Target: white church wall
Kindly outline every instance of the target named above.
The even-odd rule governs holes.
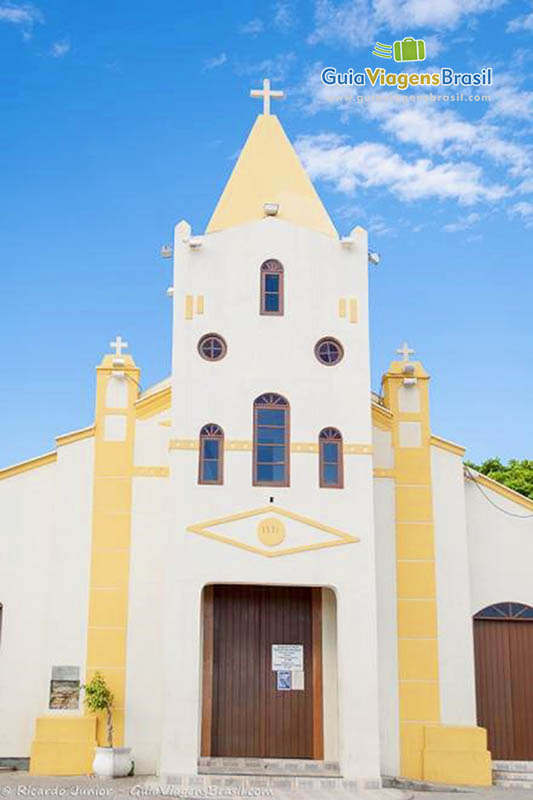
[[[160,424],[170,419],[170,411],[166,410],[147,419],[140,419],[136,421],[134,450],[134,466],[168,466],[168,447],[170,426]]]
[[[465,487],[471,591],[470,616],[486,607],[499,602],[512,601],[533,606],[533,583],[532,574],[533,554],[533,517],[528,509],[484,485],[479,487],[467,479]],[[503,510],[496,509],[484,495]]]
[[[125,744],[133,749],[137,774],[153,774],[157,771],[161,741],[163,696],[163,646],[165,558],[168,532],[168,511],[170,503],[168,478],[133,477],[133,490],[129,588],[129,605],[127,639],[126,710]],[[145,433],[157,432],[157,428],[144,424]],[[145,464],[155,463],[144,460]]]
[[[330,589],[322,589],[322,625],[323,647],[323,673],[325,677],[323,689],[324,740],[324,761],[338,761],[339,757],[338,724],[339,716],[338,693],[337,629],[337,621],[336,598],[334,592]]]
[[[470,578],[468,568],[468,554],[462,461],[461,457],[433,445],[431,452],[436,568],[439,671],[441,694],[441,720],[444,724],[457,725],[476,725],[473,649],[473,638],[470,609]]]
[[[172,439],[197,441],[200,428],[209,421],[221,425],[227,441],[251,442],[253,399],[267,391],[286,396],[291,406],[291,442],[317,444],[319,431],[328,425],[340,428],[345,444],[369,445],[371,441],[367,298],[367,241],[362,231],[351,248],[343,247],[338,240],[272,218],[206,236],[197,252],[182,243],[178,228],[175,245]],[[199,752],[200,708],[200,598],[204,584],[226,582],[320,586],[334,588],[337,599],[339,726],[339,754],[344,776],[377,780],[380,774],[376,635],[376,612],[372,456],[360,452],[344,455],[345,490],[323,489],[318,486],[318,453],[292,451],[290,487],[252,487],[252,451],[226,449],[225,453],[224,486],[198,486],[198,450],[174,449],[170,452],[172,509],[168,551],[165,557],[167,572],[165,647],[166,672],[162,772],[195,772]],[[189,525],[271,505],[273,515],[277,506],[361,538],[359,543],[273,558],[245,551],[186,530]],[[285,314],[275,318],[259,315],[260,265],[267,258],[278,258],[285,267]],[[228,355],[218,363],[207,362],[197,354],[199,336],[209,332],[219,333],[227,341]],[[314,348],[318,338],[332,335],[344,345],[344,359],[335,367],[325,367],[315,359]],[[301,535],[307,544],[316,543],[324,534],[298,520],[283,518],[288,542]],[[357,298],[359,322],[339,317],[339,298]],[[186,296],[204,297],[204,313],[185,320]],[[232,520],[230,534],[255,538],[256,519],[249,524]],[[191,723],[195,720],[196,737],[191,737]]]
[[[50,540],[50,568],[48,578],[46,621],[46,645],[47,663],[41,679],[45,693],[45,703],[39,710],[39,714],[77,715],[83,708],[81,702],[79,710],[48,710],[48,690],[53,666],[78,666],[81,682],[85,679],[86,649],[92,526],[94,456],[94,439],[87,438],[59,448],[56,469],[55,498],[55,518]]]
[[[394,465],[394,450],[392,444],[392,432],[386,431],[374,426],[372,431],[373,439],[373,464],[374,468],[392,469]]]
[[[11,477],[0,482],[0,506],[2,510],[2,522],[0,532],[0,602],[3,606],[3,620],[0,644],[0,757],[28,757],[33,736],[35,718],[46,702],[47,690],[45,679],[47,672],[47,649],[46,645],[48,609],[47,602],[51,563],[50,545],[54,523],[56,464],[52,463]]]
[[[395,484],[393,478],[375,478],[374,483],[374,505],[376,540],[377,619],[378,641],[379,708],[380,718],[381,771],[383,775],[399,775],[399,717],[398,672],[397,608],[396,569]]]

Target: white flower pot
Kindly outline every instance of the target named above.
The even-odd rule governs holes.
[[[132,768],[131,748],[121,747],[109,748],[111,747],[97,747],[95,750],[95,757],[93,763],[93,771],[96,776],[108,778],[111,777],[123,777],[128,775]]]

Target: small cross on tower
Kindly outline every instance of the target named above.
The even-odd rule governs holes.
[[[397,349],[397,353],[403,356],[403,361],[407,362],[410,360],[409,357],[410,355],[415,353],[414,349],[409,348],[407,342],[404,342],[401,347],[402,348]]]
[[[263,89],[250,90],[250,96],[254,98],[263,98],[263,114],[266,116],[270,115],[270,102],[271,98],[283,99],[285,95],[284,91],[271,90],[270,85],[270,80],[265,78],[263,81]]]
[[[114,341],[110,343],[110,347],[115,348],[115,356],[122,356],[122,350],[128,348],[128,343],[122,340],[122,337],[118,335]]]

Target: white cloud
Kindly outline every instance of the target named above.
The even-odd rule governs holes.
[[[320,42],[333,43],[340,43],[353,47],[369,45],[374,42],[376,34],[376,25],[374,16],[367,0],[352,0],[336,6],[329,0],[315,0],[315,29],[309,40],[313,44]]]
[[[374,0],[374,7],[377,19],[382,23],[386,23],[391,30],[399,30],[412,27],[447,28],[453,28],[461,21],[462,17],[483,13],[497,8],[504,4],[506,0],[433,0],[429,2],[425,0]]]
[[[312,114],[328,108],[340,111],[342,120],[355,113],[376,122],[383,133],[393,136],[398,141],[405,145],[416,145],[424,152],[433,156],[437,153],[446,158],[459,157],[464,158],[481,157],[506,168],[510,176],[525,181],[533,178],[533,149],[530,144],[513,139],[513,133],[496,124],[496,116],[519,114],[524,118],[528,112],[529,92],[523,92],[517,89],[505,99],[505,87],[513,88],[512,76],[508,73],[498,84],[496,89],[499,105],[488,109],[480,119],[473,121],[463,118],[458,110],[461,104],[456,104],[454,109],[447,103],[432,103],[428,98],[407,103],[408,95],[403,95],[397,99],[407,102],[391,102],[391,95],[387,93],[372,95],[362,89],[342,86],[325,86],[320,79],[321,64],[314,64],[301,91],[301,105],[306,112]],[[359,92],[366,98],[366,102],[355,102]]]
[[[284,81],[294,62],[296,57],[293,52],[279,54],[271,58],[265,59],[259,62],[247,63],[237,63],[235,69],[237,74],[252,77],[257,80],[261,80],[267,75],[273,83],[276,82]]]
[[[223,65],[228,61],[227,56],[225,52],[222,52],[221,54],[205,61],[204,66],[204,70],[209,70],[217,68]]]
[[[472,212],[459,219],[455,222],[446,224],[443,229],[447,232],[453,233],[466,230],[470,228],[482,218],[478,213]]]
[[[507,32],[514,33],[520,31],[533,31],[533,12],[516,18],[510,21],[507,26]]]
[[[370,142],[353,145],[347,144],[344,138],[334,134],[322,134],[315,136],[302,136],[296,142],[298,151],[311,177],[329,182],[339,192],[350,194],[358,188],[384,187],[403,200],[416,200],[434,197],[441,199],[454,199],[462,204],[469,205],[483,200],[496,202],[508,193],[506,187],[496,184],[485,184],[481,167],[469,162],[445,162],[435,165],[430,159],[422,158],[409,162],[383,144]]]
[[[70,51],[71,47],[70,41],[68,39],[64,39],[53,43],[52,48],[51,46],[50,54],[53,58],[60,59],[62,58]]]
[[[279,0],[274,5],[273,9],[274,11],[274,16],[273,23],[276,28],[282,32],[286,32],[293,28],[296,21],[291,3],[286,0]]]
[[[263,32],[264,28],[264,23],[260,18],[255,18],[243,24],[239,28],[239,33],[247,35],[255,36]]]
[[[43,17],[42,13],[37,7],[30,3],[25,3],[5,2],[0,4],[0,23],[1,21],[23,26],[30,27],[37,22],[43,22]]]
[[[527,227],[533,227],[533,203],[524,201],[514,204],[509,210],[509,215],[513,217],[517,216],[523,219]]]
[[[424,28],[440,30],[456,27],[463,18],[493,10],[503,5],[507,0],[346,0],[336,3],[331,0],[315,0],[315,29],[310,38],[311,43],[324,42],[355,47],[369,45],[374,42],[379,31],[385,29],[395,32]]]
[[[514,72],[506,72],[498,71],[494,78],[494,84],[490,89],[490,102],[487,116],[495,118],[510,118],[528,120],[533,119],[533,92],[521,89],[520,84],[524,77]]]

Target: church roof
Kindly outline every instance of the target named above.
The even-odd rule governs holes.
[[[206,229],[208,233],[222,230],[265,217],[264,203],[279,204],[278,218],[291,222],[336,238],[338,234],[324,206],[277,117],[269,114],[261,114],[257,118]]]

